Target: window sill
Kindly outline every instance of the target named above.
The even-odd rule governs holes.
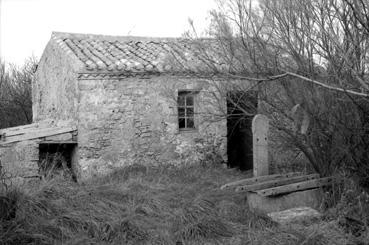
[[[179,129],[178,131],[179,135],[181,133],[197,133],[198,131],[198,129],[196,128],[192,129]]]

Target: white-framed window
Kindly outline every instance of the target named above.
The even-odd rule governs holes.
[[[195,125],[195,117],[194,119],[195,111],[195,98],[196,92],[192,91],[178,91],[177,108],[178,106],[178,122],[179,130],[192,130],[196,128]]]

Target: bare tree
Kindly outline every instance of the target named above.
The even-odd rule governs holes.
[[[27,124],[32,122],[32,97],[31,92],[32,80],[37,64],[36,59],[32,57],[26,60],[25,64],[20,68],[14,65],[9,65],[6,70],[6,64],[1,61],[0,70],[0,128],[10,127],[14,126]]]
[[[272,118],[272,124],[280,149],[294,149],[304,155],[315,170],[324,175],[328,175],[339,168],[345,167],[360,177],[361,184],[369,187],[369,158],[368,154],[369,138],[369,81],[368,77],[369,53],[369,7],[367,1],[357,0],[309,0],[301,1],[293,0],[283,1],[263,0],[257,1],[240,0],[220,1],[218,10],[212,12],[212,23],[208,32],[218,43],[217,52],[222,52],[223,61],[228,65],[228,69],[220,69],[216,65],[213,70],[229,78],[248,80],[258,84],[261,109]],[[208,63],[219,64],[219,60],[209,58]]]

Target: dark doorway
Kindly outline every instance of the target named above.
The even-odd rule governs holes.
[[[233,91],[228,93],[227,100],[227,141],[228,167],[236,167],[242,170],[249,170],[253,168],[253,154],[252,150],[253,146],[252,127],[252,120],[257,111],[257,91]]]
[[[39,161],[40,173],[45,176],[48,175],[53,175],[62,172],[69,174],[72,179],[76,181],[76,159],[77,143],[39,143]]]

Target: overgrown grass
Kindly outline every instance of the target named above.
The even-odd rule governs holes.
[[[247,174],[217,166],[190,166],[179,168],[165,166],[149,167],[134,165],[116,171],[107,177],[94,179],[90,183],[78,184],[59,175],[42,181],[39,185],[9,192],[2,195],[2,201],[12,204],[8,206],[9,214],[1,216],[0,227],[0,244],[190,244],[327,244],[324,238],[313,234],[279,227],[267,218],[250,212],[244,195],[218,189],[223,184],[241,178],[245,178]],[[9,207],[15,207],[12,211]]]

